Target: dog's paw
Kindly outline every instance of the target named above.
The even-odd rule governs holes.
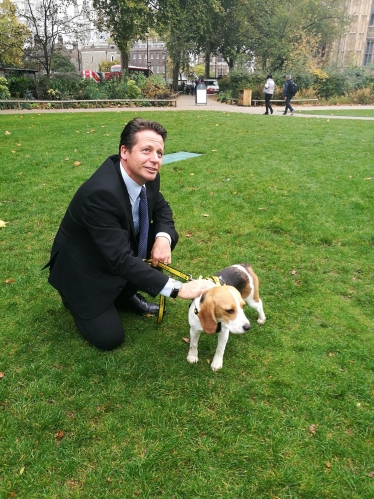
[[[198,361],[198,356],[193,354],[189,354],[187,357],[187,361],[190,363],[197,363]]]
[[[259,324],[264,324],[266,321],[266,319],[258,319],[257,322]]]
[[[211,369],[215,372],[223,368],[223,363],[222,359],[213,359],[212,363],[211,364]]]

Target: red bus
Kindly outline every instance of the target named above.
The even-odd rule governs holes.
[[[133,74],[143,74],[147,77],[154,73],[152,71],[150,68],[144,67],[132,66],[128,66],[128,72],[130,76]],[[116,77],[121,77],[121,65],[117,64],[110,67],[111,78]]]

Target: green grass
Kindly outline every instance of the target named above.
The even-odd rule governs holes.
[[[108,155],[117,151],[120,132],[134,112],[74,114],[8,115],[0,117],[1,153],[0,219],[9,223],[0,232],[1,347],[0,352],[1,435],[0,498],[51,498],[280,499],[371,499],[374,495],[374,403],[373,194],[373,128],[371,122],[347,120],[286,119],[265,120],[260,116],[201,111],[141,112],[163,124],[169,132],[166,153],[185,151],[202,153],[201,157],[164,166],[162,174],[162,190],[172,205],[181,239],[172,261],[175,267],[194,276],[207,275],[231,263],[250,262],[259,276],[267,323],[258,327],[254,311],[246,310],[253,327],[247,335],[229,337],[222,371],[214,374],[209,368],[217,338],[205,335],[200,342],[200,361],[196,366],[187,364],[188,302],[167,300],[168,313],[161,326],[153,319],[123,314],[127,336],[122,348],[104,353],[87,344],[77,333],[72,318],[62,306],[56,291],[47,284],[47,271],[41,272],[59,223],[74,192]]]
[[[357,109],[341,109],[337,106],[333,106],[333,108],[326,110],[320,110],[316,109],[305,111],[306,110],[301,111],[295,110],[301,114],[320,115],[337,116],[369,117],[374,118],[374,109],[367,109],[363,108]]]

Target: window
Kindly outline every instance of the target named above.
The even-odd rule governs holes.
[[[133,60],[136,60],[136,55],[134,52],[133,56]]]
[[[156,73],[157,73],[161,72],[159,70],[159,66],[156,66]]]
[[[142,58],[142,57],[141,53],[139,53],[138,58],[140,61]]]
[[[365,51],[364,59],[363,64],[364,66],[372,63],[372,57],[374,45],[374,40],[368,40],[367,43]]]
[[[159,53],[156,54],[156,59],[159,60]]]
[[[150,59],[153,60],[153,55],[155,54],[151,53],[150,55]]]

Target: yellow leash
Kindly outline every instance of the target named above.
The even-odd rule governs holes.
[[[176,269],[160,262],[159,261],[157,266],[164,270],[168,271],[168,272],[181,278],[188,282],[189,281],[193,280],[193,279],[192,275],[183,273]],[[161,324],[163,320],[165,309],[165,296],[161,295],[160,294],[159,311],[157,320],[158,324]],[[152,260],[150,259],[146,261],[150,265],[152,264]]]
[[[193,280],[192,274],[187,274],[180,271],[168,265],[158,262],[157,266],[166,271],[170,273],[183,279],[188,282]],[[165,309],[165,296],[161,295],[160,296],[159,311],[157,320],[158,324],[161,324],[163,320]],[[212,280],[215,284],[220,285],[224,285],[225,283],[222,278],[213,275],[206,278]],[[153,260],[149,259],[145,261],[148,265],[152,265],[152,261]],[[201,275],[199,279],[203,278]]]

